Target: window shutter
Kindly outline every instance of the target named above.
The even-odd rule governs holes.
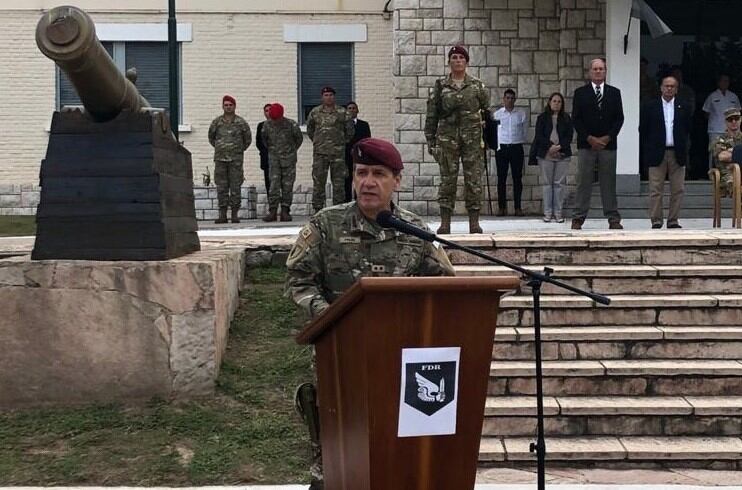
[[[136,85],[138,90],[149,102],[152,107],[169,109],[169,68],[168,45],[164,42],[127,42],[125,48],[125,65],[127,69],[135,67],[138,75]]]
[[[336,91],[336,102],[340,105],[345,105],[353,99],[353,47],[352,43],[301,43],[299,55],[300,63],[300,92],[302,111],[300,118],[303,124],[310,110],[321,103],[321,95],[320,90],[325,86],[332,86]]]
[[[81,105],[81,102],[73,86],[66,75],[62,71],[57,68],[59,88],[59,95],[60,107],[67,105]],[[102,45],[111,57],[113,56],[113,42],[103,42]]]

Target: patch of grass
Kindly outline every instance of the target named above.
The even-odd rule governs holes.
[[[154,399],[144,406],[100,405],[71,408],[41,409],[0,412],[0,486],[37,485],[177,486],[261,483],[294,483],[308,480],[309,446],[307,431],[293,409],[293,391],[296,385],[312,378],[309,348],[297,345],[293,338],[302,321],[294,305],[282,297],[284,271],[281,267],[251,270],[248,287],[241,294],[241,304],[232,325],[215,397],[185,402],[170,403]]]
[[[0,218],[0,236],[24,236],[35,235],[36,229],[35,216],[6,216],[2,215]]]

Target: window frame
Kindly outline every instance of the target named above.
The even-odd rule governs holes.
[[[298,116],[297,120],[302,128],[306,129],[306,120],[304,113],[302,74],[302,46],[306,44],[314,44],[318,45],[327,44],[339,44],[348,45],[350,52],[350,87],[351,89],[350,100],[355,100],[356,96],[355,58],[355,42],[351,41],[333,42],[320,42],[312,40],[308,41],[297,42],[297,53],[296,57],[297,63],[297,102]]]

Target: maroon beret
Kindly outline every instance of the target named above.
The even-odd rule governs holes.
[[[321,90],[321,94],[323,94],[329,92],[333,94],[336,94],[336,92],[334,88],[330,86],[324,86]]]
[[[449,61],[451,57],[454,54],[458,54],[463,56],[467,62],[468,63],[470,59],[469,54],[465,47],[461,45],[457,45],[450,48],[450,49],[448,53],[448,57]]]
[[[401,155],[393,144],[381,139],[375,138],[365,138],[356,143],[351,150],[353,162],[366,165],[382,165],[396,171],[403,170],[403,165]]]
[[[222,100],[223,103],[227,101],[231,102],[232,104],[236,105],[236,101],[235,98],[230,95],[224,95],[223,99]]]
[[[279,119],[284,116],[284,108],[281,104],[277,103],[272,103],[268,109],[268,114],[269,118],[275,120]]]

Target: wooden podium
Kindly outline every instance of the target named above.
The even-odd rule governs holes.
[[[297,343],[315,344],[325,485],[325,490],[466,490],[474,488],[499,298],[504,293],[518,287],[518,277],[423,277],[419,278],[362,278],[297,336]],[[450,435],[399,437],[403,349],[460,347],[456,389],[455,433]]]

